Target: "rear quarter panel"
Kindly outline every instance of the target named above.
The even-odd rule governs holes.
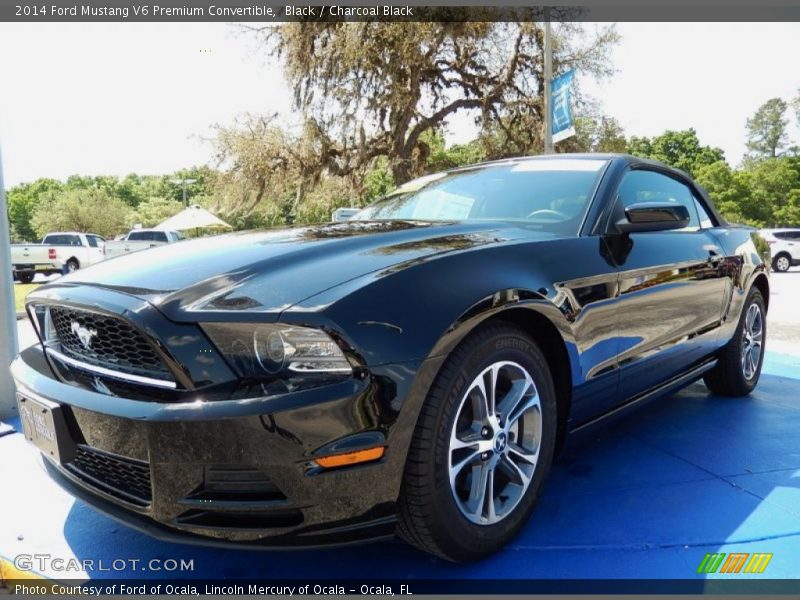
[[[717,239],[725,252],[726,267],[729,271],[731,286],[728,294],[723,301],[723,323],[720,336],[720,344],[724,345],[733,337],[745,304],[748,293],[759,278],[767,291],[765,302],[769,305],[769,247],[764,241],[759,232],[749,227],[730,225],[713,229],[712,233]]]

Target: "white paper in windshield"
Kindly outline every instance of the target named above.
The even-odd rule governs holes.
[[[518,163],[510,171],[515,172],[569,171],[598,172],[607,162],[603,160],[585,159],[534,159]]]
[[[472,198],[446,192],[439,190],[432,190],[422,196],[415,207],[413,218],[425,220],[460,220],[468,218],[475,200]]]

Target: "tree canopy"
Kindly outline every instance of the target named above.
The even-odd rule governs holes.
[[[763,158],[774,158],[782,154],[788,147],[788,128],[789,122],[786,114],[789,104],[781,98],[773,98],[765,102],[746,123],[747,139],[747,147],[750,152],[751,157],[758,159]]]
[[[282,58],[287,78],[294,90],[295,104],[307,120],[306,131],[316,148],[317,168],[334,175],[345,175],[368,166],[376,157],[385,157],[393,177],[398,184],[424,172],[431,150],[423,134],[444,128],[448,118],[460,111],[471,111],[482,131],[501,131],[526,153],[542,149],[543,26],[534,22],[435,22],[421,23],[337,22],[297,22],[272,25],[256,30],[270,56]],[[563,24],[555,28],[554,72],[572,69],[599,77],[611,74],[608,53],[618,38],[612,26],[592,32],[577,24]]]
[[[81,198],[100,211],[115,211],[112,219],[104,220],[100,217],[88,223],[99,223],[92,231],[101,233],[100,228],[118,222],[120,231],[104,230],[107,235],[121,233],[135,223],[150,224],[158,214],[167,214],[164,218],[179,211],[182,206],[182,181],[193,180],[187,184],[187,198],[194,202],[204,199],[212,193],[216,182],[216,171],[204,166],[186,169],[167,175],[146,175],[130,174],[124,177],[74,175],[63,181],[45,178],[11,187],[7,194],[8,210],[12,236],[15,241],[30,241],[40,237],[42,231],[52,231],[64,228],[70,221],[73,225],[67,229],[75,229],[88,218],[84,210],[78,211],[74,199]],[[97,199],[109,199],[120,203],[113,202],[105,209]],[[60,212],[49,213],[42,206],[47,206]],[[116,212],[125,213],[121,222],[117,217]],[[136,211],[141,205],[142,215]],[[63,214],[71,215],[68,220]],[[165,213],[175,209],[172,214]]]
[[[657,160],[693,175],[700,167],[713,164],[719,161],[724,161],[724,152],[719,148],[701,145],[695,130],[691,128],[686,130],[678,131],[667,130],[664,134],[652,138],[632,136],[628,143],[628,152],[634,155]]]
[[[52,229],[85,229],[107,235],[120,233],[137,223],[151,227],[181,209],[184,185],[190,202],[204,205],[238,229],[327,221],[335,207],[366,205],[414,176],[487,160],[540,153],[543,148],[543,26],[536,22],[479,22],[376,23],[372,22],[291,22],[246,29],[269,57],[281,60],[294,97],[296,121],[274,114],[247,114],[230,124],[218,125],[213,139],[216,167],[195,167],[164,175],[91,176],[75,175],[64,181],[42,179],[14,187],[8,192],[9,218],[14,240],[30,240]],[[745,123],[749,156],[734,169],[720,148],[702,144],[695,129],[669,130],[660,135],[629,137],[615,118],[606,114],[577,88],[574,106],[576,135],[556,144],[556,152],[624,152],[661,161],[690,173],[708,190],[721,212],[733,221],[762,225],[800,225],[800,150],[793,143],[790,125],[793,114],[800,127],[800,89],[795,99],[769,98]],[[554,74],[575,68],[579,77],[605,78],[612,72],[608,54],[618,40],[614,28],[572,23],[554,24]],[[475,121],[475,138],[465,143],[447,145],[448,128],[456,115]]]
[[[116,235],[127,228],[130,209],[121,199],[111,196],[108,191],[100,188],[91,188],[87,189],[74,189],[62,192],[49,192],[37,205],[30,223],[39,238],[52,231],[78,231],[96,233],[105,237]]]

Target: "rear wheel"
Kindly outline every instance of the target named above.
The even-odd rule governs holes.
[[[18,273],[17,278],[21,283],[25,284],[29,284],[33,282],[35,274],[33,273]]]
[[[491,325],[470,336],[448,359],[430,390],[419,419],[409,453],[401,491],[398,533],[407,541],[424,550],[453,561],[475,560],[498,550],[517,534],[530,515],[552,463],[556,438],[556,402],[553,384],[544,356],[532,339],[508,325]]]
[[[734,336],[721,352],[716,366],[703,377],[708,388],[714,393],[727,396],[741,396],[749,394],[756,386],[759,379],[764,357],[764,345],[766,338],[766,312],[763,298],[759,290],[753,286],[749,293]]]
[[[773,261],[773,270],[780,272],[786,272],[791,266],[791,260],[788,254],[783,253],[775,257]]]
[[[74,259],[69,259],[66,264],[66,267],[67,273],[72,273],[78,270],[80,267],[79,263]]]

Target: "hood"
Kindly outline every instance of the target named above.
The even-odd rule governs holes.
[[[530,239],[532,232],[505,223],[475,222],[357,221],[262,232],[238,233],[175,243],[115,258],[58,280],[58,284],[86,284],[113,289],[145,299],[159,307],[170,317],[179,319],[188,312],[245,311],[264,313],[278,313],[302,300],[367,273],[389,269],[395,271],[440,254],[466,250],[486,244],[503,242],[524,235]],[[545,239],[553,236],[539,233]]]

